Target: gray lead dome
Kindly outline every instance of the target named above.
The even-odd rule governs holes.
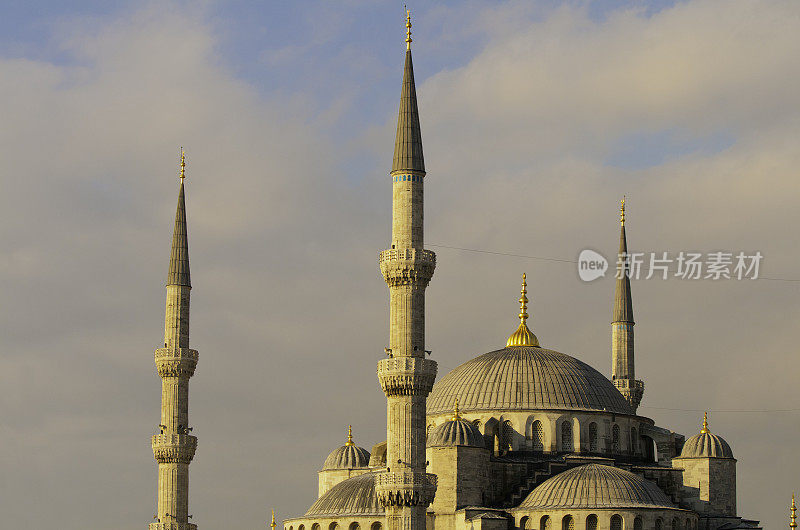
[[[382,515],[386,512],[377,499],[375,488],[375,473],[367,473],[344,480],[336,485],[320,497],[307,511],[306,516],[325,516],[334,515],[338,516],[359,515]]]
[[[329,454],[324,463],[323,470],[358,468],[368,467],[370,458],[370,454],[366,449],[353,445],[345,445],[340,447]]]
[[[463,412],[501,410],[505,411],[528,410],[567,409],[605,410],[612,413],[627,414],[634,413],[627,401],[610,381],[591,366],[563,353],[536,347],[509,347],[484,354],[461,365],[450,372],[435,385],[429,397],[427,410],[429,415],[451,413],[457,398]]]
[[[589,464],[574,468],[550,478],[533,490],[519,507],[527,509],[552,509],[637,508],[641,507],[676,508],[669,498],[654,483],[630,472],[614,467],[596,464]]]
[[[711,457],[716,458],[734,458],[730,445],[721,437],[709,432],[694,435],[686,441],[680,455],[681,458]]]
[[[461,419],[447,421],[437,427],[431,433],[428,438],[427,447],[458,446],[484,447],[484,439],[478,428],[468,421]]]

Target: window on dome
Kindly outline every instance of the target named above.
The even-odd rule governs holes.
[[[543,451],[544,447],[544,431],[543,426],[541,421],[535,420],[532,425],[531,429],[532,439],[532,446],[533,450],[538,451]]]
[[[370,526],[371,530],[381,530],[382,528],[381,523],[376,521]]]
[[[338,523],[334,521],[335,522],[330,523],[329,526],[329,530],[339,530],[340,527],[339,527]]]
[[[507,452],[512,450],[513,429],[509,420],[505,420],[501,426],[501,446],[500,448],[502,452]]]
[[[589,424],[588,430],[589,444],[589,448],[590,452],[598,452],[599,450],[597,424],[593,422]]]
[[[643,522],[641,517],[636,517],[634,521],[634,530],[643,530]]]
[[[561,447],[562,451],[573,451],[573,432],[571,420],[565,420],[561,426]]]
[[[661,518],[657,518],[655,522],[655,530],[663,530],[663,521]]]
[[[298,530],[305,530],[305,528],[304,524],[302,524],[298,526]]]
[[[540,530],[551,530],[552,528],[552,523],[550,517],[545,515],[541,518],[540,523]]]
[[[318,523],[314,523],[311,528],[311,530],[320,530],[320,525]]]
[[[610,529],[613,530],[623,530],[623,520],[621,516],[616,514],[611,517],[610,524]]]
[[[522,530],[530,530],[528,529],[529,523],[529,516],[525,516],[520,519],[519,525],[519,529]]]
[[[598,530],[598,519],[596,515],[592,514],[587,517],[586,522],[586,530]]]
[[[575,530],[575,525],[573,517],[570,515],[566,515],[562,520],[562,530]]]
[[[675,518],[673,518],[671,527],[672,529],[673,530],[678,530],[678,520]]]
[[[349,526],[349,530],[360,530],[360,526],[359,523],[355,522],[352,522]]]
[[[619,426],[615,424],[612,429],[612,448],[613,452],[618,453],[620,452],[620,430]]]

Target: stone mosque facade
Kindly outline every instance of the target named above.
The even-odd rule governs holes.
[[[479,355],[436,380],[437,366],[425,344],[425,290],[436,269],[436,254],[424,248],[423,212],[425,171],[411,51],[410,14],[407,19],[407,46],[392,170],[392,233],[389,247],[379,253],[379,269],[389,289],[390,326],[388,346],[377,366],[377,377],[387,400],[386,440],[368,449],[357,446],[350,431],[345,444],[320,461],[318,496],[306,513],[283,521],[283,530],[724,530],[761,528],[757,522],[738,515],[736,503],[736,460],[729,444],[710,429],[705,416],[700,431],[687,439],[637,412],[646,385],[635,374],[634,319],[630,282],[626,273],[617,279],[613,306],[610,379],[575,356],[541,346],[529,325],[526,276],[522,276],[519,323],[502,348]],[[149,530],[196,530],[188,515],[188,470],[197,442],[188,425],[188,383],[199,357],[189,346],[189,265],[183,181],[182,177],[168,278],[164,348],[156,349],[155,360],[162,383],[161,426],[151,443],[159,467],[157,516]],[[622,204],[619,253],[627,253],[624,203]]]

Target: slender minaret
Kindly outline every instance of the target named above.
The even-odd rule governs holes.
[[[796,511],[795,496],[792,492],[792,501],[790,511],[790,525],[789,523],[790,530],[794,530],[797,528],[796,517]]]
[[[411,20],[407,10],[407,47],[392,171],[393,208],[391,248],[380,253],[379,261],[381,272],[389,288],[390,314],[390,339],[386,352],[389,358],[379,362],[377,372],[381,386],[387,397],[387,470],[376,478],[376,492],[381,503],[385,506],[388,530],[425,530],[426,507],[433,501],[436,485],[435,476],[426,473],[425,432],[426,420],[426,399],[433,385],[437,368],[436,362],[425,358],[425,290],[434,272],[436,261],[434,252],[423,248],[423,184],[425,172],[411,53]]]
[[[188,420],[188,391],[189,379],[194,373],[198,358],[198,351],[189,348],[190,275],[184,194],[185,154],[181,148],[180,186],[167,282],[164,342],[164,347],[155,350],[155,362],[158,373],[162,380],[162,396],[160,433],[152,436],[152,449],[158,465],[157,522],[150,524],[150,530],[196,530],[196,525],[188,522],[188,469],[196,450],[197,438],[191,435]]]
[[[625,199],[623,197],[620,208],[620,220],[621,226],[619,252],[619,258],[622,262],[622,269],[618,271],[615,292],[612,327],[612,381],[630,404],[635,412],[641,401],[644,390],[644,382],[635,379],[634,346],[634,324],[629,273],[630,267],[628,259],[625,226]]]

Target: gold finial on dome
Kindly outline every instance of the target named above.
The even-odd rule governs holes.
[[[412,42],[411,31],[412,25],[411,21],[410,10],[405,6],[406,10],[406,16],[407,14],[406,21],[407,35],[406,40],[407,46],[407,50],[410,50],[411,42]]]
[[[792,496],[792,502],[790,512],[790,523],[789,527],[793,530],[793,529],[797,528],[796,517],[796,510],[797,510],[795,502],[795,495],[793,491]]]
[[[276,528],[275,512],[273,508],[272,510],[272,514],[271,523],[270,525],[273,530]]]
[[[185,176],[185,165],[186,167],[185,158],[185,152],[182,146],[180,149],[181,155],[180,172],[180,176],[179,176],[181,183],[183,183]]]
[[[625,226],[625,208],[626,196],[622,196],[624,197],[621,199],[620,208],[620,220],[621,226]]]
[[[456,397],[453,415],[451,420],[454,421],[458,421],[462,419],[460,414],[459,407],[458,399]]]
[[[508,338],[506,347],[519,346],[528,346],[539,347],[539,343],[537,338],[528,328],[526,322],[529,316],[527,312],[527,307],[528,299],[526,295],[527,291],[526,274],[523,273],[522,280],[521,296],[519,300],[520,304],[520,311],[519,315],[520,320],[520,324],[517,330]]]
[[[706,434],[710,432],[708,425],[708,423],[707,412],[704,412],[703,425],[702,424],[701,434]]]
[[[350,424],[348,427],[348,437],[347,441],[345,445],[348,446],[353,446],[355,445],[353,441],[352,432],[352,427]]]

